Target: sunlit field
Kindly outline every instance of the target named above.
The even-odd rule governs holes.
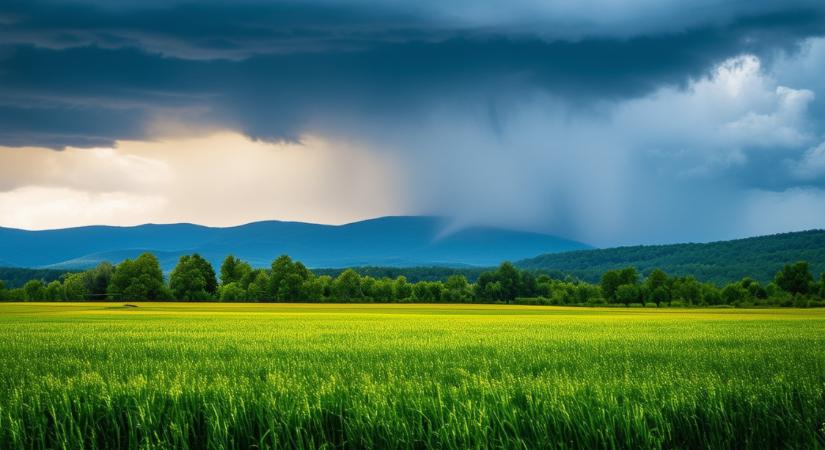
[[[0,448],[315,448],[320,447],[435,448],[825,448],[825,310],[775,309],[610,309],[475,305],[182,304],[144,303],[26,304],[0,304]]]

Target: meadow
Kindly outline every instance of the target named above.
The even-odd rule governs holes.
[[[121,303],[0,303],[0,448],[339,448],[825,448],[825,311],[814,309],[642,309],[485,305],[417,305],[249,304]]]

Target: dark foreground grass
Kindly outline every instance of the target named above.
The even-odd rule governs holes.
[[[421,448],[825,448],[825,312],[812,310],[609,310],[495,306],[199,305],[142,303],[136,308],[123,308],[121,304],[0,304],[0,448],[309,448],[328,447]]]

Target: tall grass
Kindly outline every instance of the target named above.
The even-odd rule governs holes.
[[[825,448],[825,315],[822,311],[772,310],[667,312],[515,307],[201,305],[197,307],[144,304],[128,311],[108,305],[0,305],[0,447],[5,448],[365,448]]]

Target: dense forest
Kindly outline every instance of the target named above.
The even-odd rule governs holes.
[[[631,266],[646,274],[656,267],[676,276],[693,276],[698,280],[723,285],[749,276],[763,284],[770,282],[778,271],[789,261],[808,261],[815,274],[825,271],[825,230],[811,230],[802,232],[787,233],[743,239],[700,244],[682,244],[622,247],[548,254],[516,262],[517,267],[553,274],[568,274],[576,278],[592,282],[597,282],[605,271]]]
[[[97,300],[130,301],[139,300],[295,302],[430,302],[487,303],[496,302],[559,305],[607,305],[704,306],[728,305],[740,307],[755,306],[787,306],[810,307],[825,306],[825,272],[815,280],[807,262],[786,263],[767,284],[746,276],[722,287],[699,281],[692,277],[671,276],[659,269],[653,269],[643,278],[634,266],[604,271],[595,284],[567,277],[563,280],[517,268],[506,261],[495,269],[483,272],[472,283],[462,274],[452,274],[444,281],[409,281],[403,276],[377,278],[348,269],[335,276],[314,274],[301,263],[285,255],[276,258],[268,269],[253,269],[248,263],[230,255],[226,257],[217,273],[209,262],[197,254],[182,256],[166,280],[156,255],[145,253],[134,259],[128,259],[117,265],[102,263],[89,271],[66,274],[59,279],[48,282],[38,279],[29,280],[22,287],[9,289],[0,281],[0,299],[15,301],[82,301]]]
[[[34,269],[11,267],[0,267],[0,280],[2,280],[7,288],[11,288],[22,287],[28,280],[40,280],[48,283],[52,281],[58,280],[67,275],[71,271],[50,269]]]

